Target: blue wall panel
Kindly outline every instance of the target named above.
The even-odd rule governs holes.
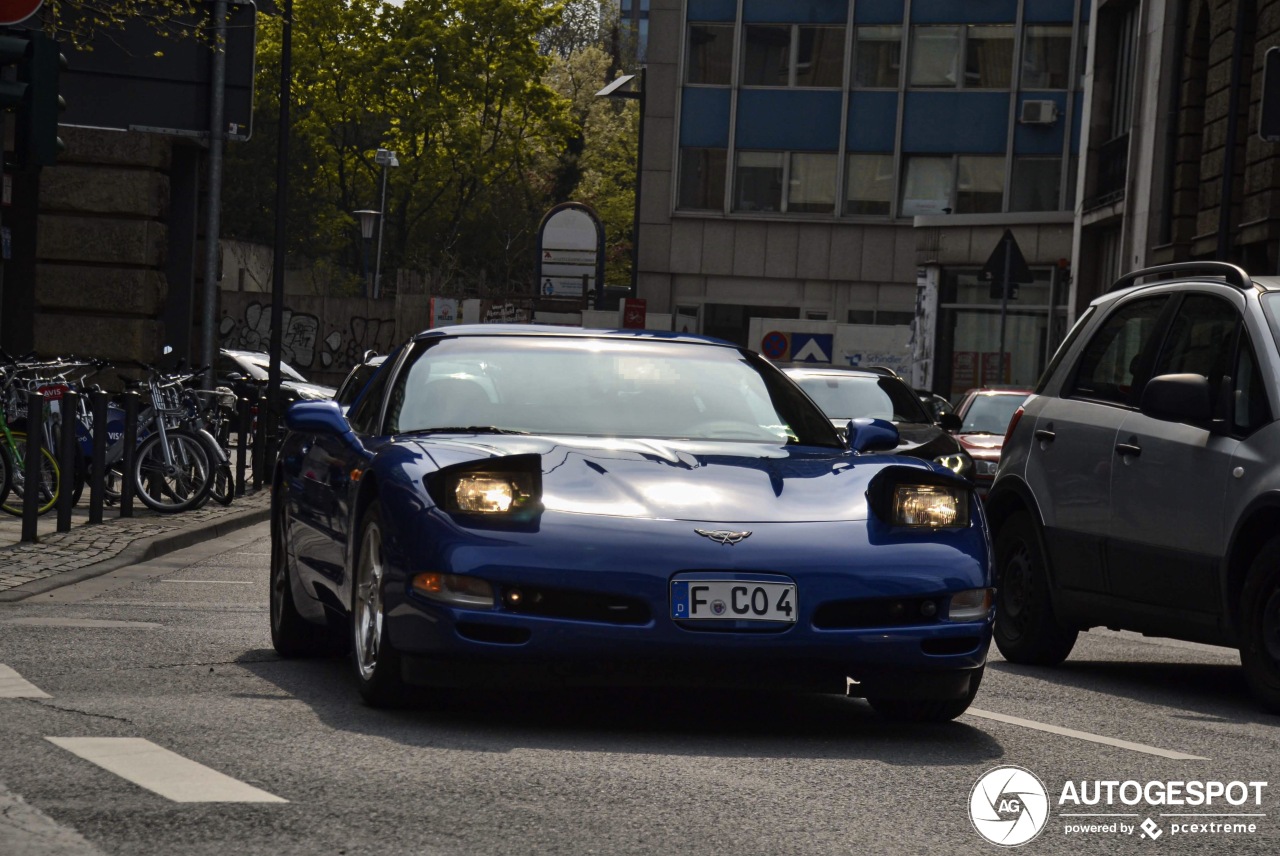
[[[914,0],[911,13],[912,23],[1012,23],[1016,21],[1017,7],[1017,0],[964,0],[960,2],[953,0]]]
[[[1028,100],[1051,100],[1057,102],[1059,117],[1054,123],[1041,125],[1017,123],[1014,136],[1014,152],[1018,155],[1061,155],[1066,123],[1066,93],[1036,93],[1019,99],[1019,107],[1017,115],[1021,115],[1021,102]]]
[[[687,20],[692,21],[727,21],[731,22],[736,20],[737,5],[736,0],[688,0]]]
[[[889,153],[893,152],[898,104],[898,94],[894,92],[866,91],[855,91],[850,94],[850,109],[848,123],[847,146],[850,151]]]
[[[910,92],[906,95],[903,135],[903,150],[912,153],[1004,153],[1007,143],[1009,93],[999,92]]]
[[[684,89],[682,95],[680,130],[680,146],[687,147],[724,148],[728,147],[730,104],[730,90],[695,87]]]
[[[904,20],[904,0],[857,0],[855,7],[855,24],[902,24]]]
[[[1025,0],[1024,13],[1024,21],[1028,23],[1071,23],[1074,18],[1075,0]],[[1087,16],[1087,2],[1085,6]]]
[[[750,22],[803,23],[845,23],[847,16],[847,0],[744,0],[743,21]]]
[[[841,112],[839,92],[784,91],[780,90],[744,90],[739,93],[736,147],[742,149],[759,149],[813,151],[838,151]]]

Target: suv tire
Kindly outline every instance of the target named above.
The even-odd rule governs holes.
[[[995,543],[997,592],[994,637],[999,652],[1011,663],[1056,666],[1068,657],[1077,639],[1078,630],[1065,628],[1057,621],[1052,608],[1048,571],[1035,522],[1027,511],[1021,511],[1012,515],[999,530]]]
[[[1273,713],[1280,713],[1280,537],[1273,537],[1259,552],[1252,562],[1242,593],[1241,620],[1242,635],[1241,658],[1246,677],[1253,692],[1265,707]]]

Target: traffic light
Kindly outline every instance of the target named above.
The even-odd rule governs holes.
[[[55,41],[40,31],[10,32],[0,35],[0,108],[12,110],[16,114],[15,161],[20,168],[30,169],[54,164],[63,144],[57,134],[59,114],[65,107],[65,101],[59,94],[59,76],[67,62]]]

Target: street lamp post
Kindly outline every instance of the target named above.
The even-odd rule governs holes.
[[[388,172],[390,167],[396,167],[400,165],[395,152],[384,148],[378,148],[374,161],[382,167],[381,188],[381,209],[383,213],[387,210],[386,199]],[[375,269],[372,290],[372,296],[376,299],[381,296],[380,282],[383,238],[385,229],[385,216],[380,216],[378,222],[378,230],[377,249],[375,259]]]
[[[636,175],[635,182],[633,219],[632,262],[630,293],[631,298],[638,297],[639,238],[641,210],[641,193],[643,169],[645,115],[645,84],[646,70],[643,66],[637,74],[622,75],[596,93],[596,97],[619,98],[637,100],[639,107]],[[633,80],[637,80],[637,85],[631,89],[621,89]]]
[[[358,217],[360,225],[362,238],[362,274],[365,280],[365,296],[370,296],[371,291],[369,287],[369,271],[368,248],[373,235],[375,225],[380,216],[381,211],[365,209],[352,212]]]

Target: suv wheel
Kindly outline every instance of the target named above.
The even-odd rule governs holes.
[[[1053,614],[1047,568],[1035,523],[1028,512],[1022,511],[1011,516],[1000,529],[995,545],[997,597],[994,637],[998,650],[1009,662],[1038,665],[1057,665],[1066,659],[1075,643],[1079,631],[1062,627]]]
[[[1247,680],[1252,690],[1265,707],[1273,712],[1280,713],[1280,537],[1273,537],[1255,557],[1248,573],[1242,595],[1241,623],[1243,635],[1241,658]]]

